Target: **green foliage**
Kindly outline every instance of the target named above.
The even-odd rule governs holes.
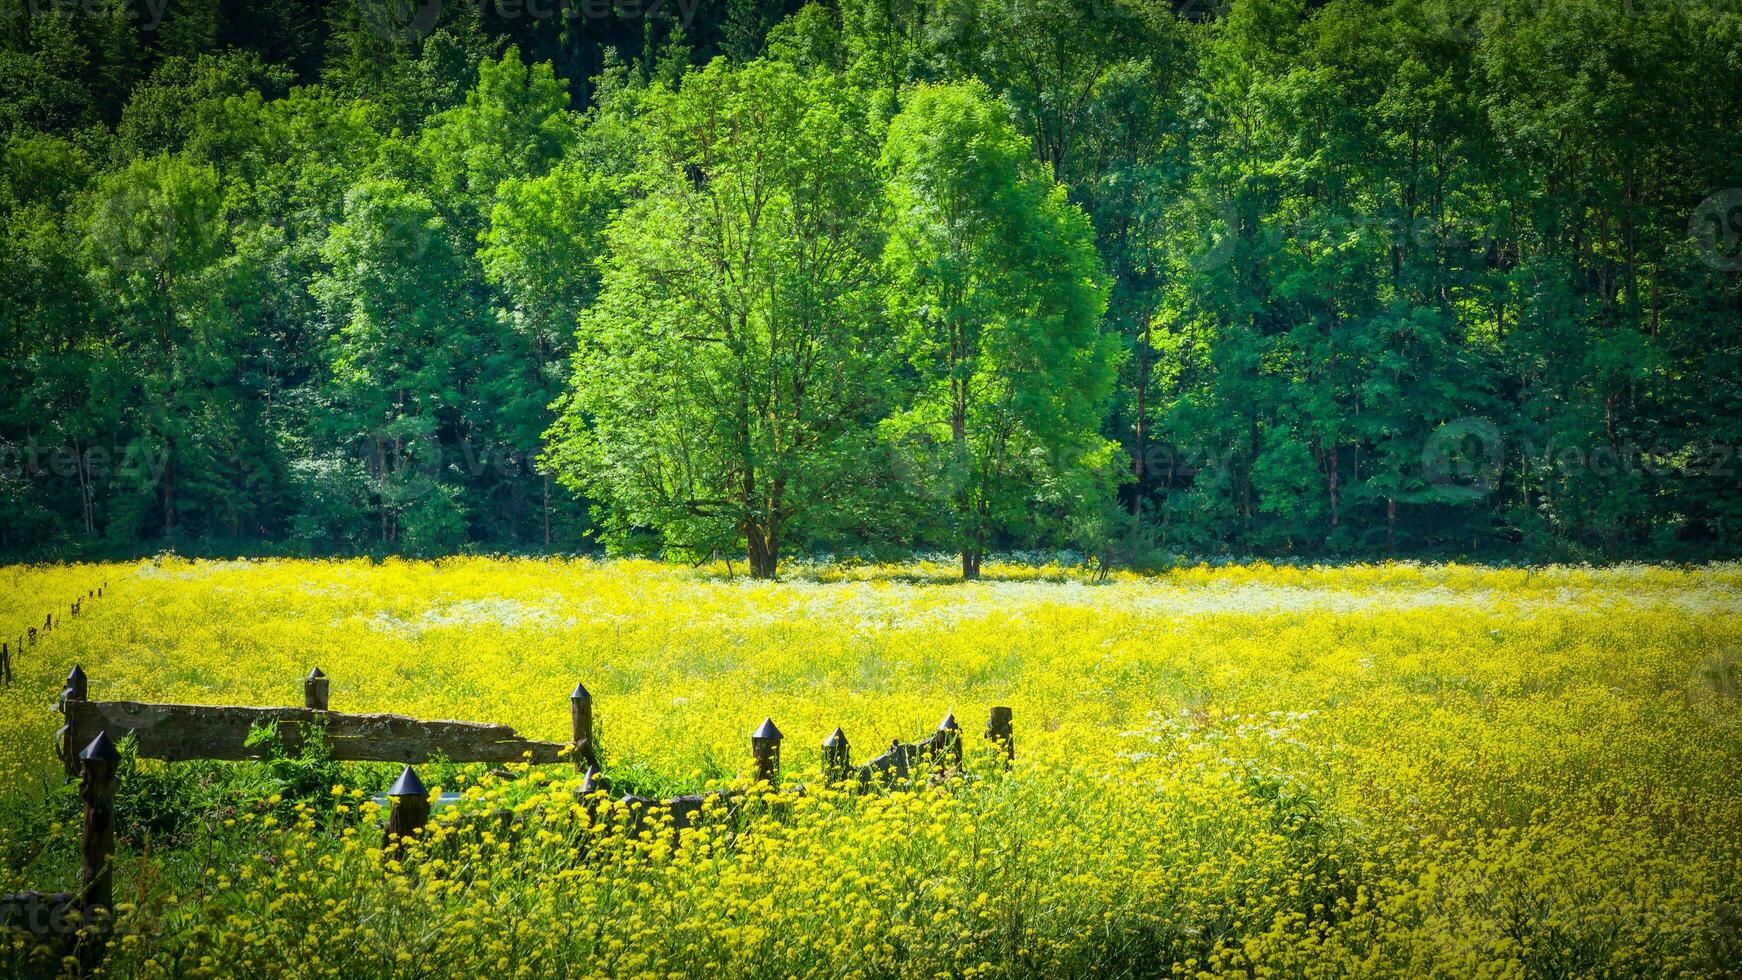
[[[123,845],[136,848],[181,846],[198,830],[199,821],[221,806],[222,794],[216,786],[226,779],[221,765],[206,762],[184,764],[142,763],[137,756],[135,739],[129,735],[117,746],[123,758],[117,770],[115,817],[117,838]]]
[[[903,327],[903,346],[918,383],[911,407],[887,420],[885,431],[912,452],[942,454],[939,486],[924,488],[954,513],[946,537],[961,552],[964,575],[975,576],[986,548],[1001,531],[1033,531],[1032,522],[1050,507],[1069,515],[1105,493],[1115,447],[1098,434],[1113,381],[1113,345],[1097,328],[1105,304],[1103,279],[1087,218],[1036,167],[1002,107],[982,85],[968,83],[918,88],[890,126],[884,160],[889,176],[889,308]]]
[[[275,724],[263,724],[252,727],[244,742],[246,747],[264,753],[265,757],[258,767],[245,770],[246,778],[239,784],[244,798],[251,800],[268,800],[276,796],[287,810],[304,803],[317,813],[331,814],[335,805],[335,797],[331,790],[343,780],[344,768],[333,760],[323,725],[309,725],[302,728],[299,747],[295,753],[288,752],[281,733]]]
[[[0,397],[0,553],[245,551],[264,541],[303,552],[606,548],[690,556],[748,551],[759,575],[787,556],[955,548],[970,574],[984,549],[1070,545],[1114,562],[1179,553],[1597,558],[1735,555],[1742,523],[1735,448],[1741,443],[1742,32],[1734,5],[1505,0],[1477,10],[1450,0],[1238,0],[1230,5],[990,0],[700,4],[691,19],[500,17],[474,5],[189,3],[152,11],[112,0],[70,8],[2,0],[0,71],[0,347],[13,371]]]
[[[622,548],[644,527],[658,531],[664,549],[687,556],[746,546],[753,574],[770,577],[789,538],[862,518],[871,427],[888,395],[886,344],[872,286],[879,241],[875,152],[861,99],[835,78],[803,76],[784,64],[758,61],[737,69],[721,60],[686,77],[681,89],[652,91],[645,107],[650,146],[635,181],[638,193],[608,229],[599,302],[582,316],[570,393],[552,436],[548,463],[576,490],[604,499],[606,540]]]

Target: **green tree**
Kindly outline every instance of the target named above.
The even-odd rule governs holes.
[[[686,76],[677,92],[656,88],[647,100],[647,155],[638,177],[639,195],[610,227],[600,301],[582,317],[570,394],[552,434],[548,459],[565,483],[602,501],[606,540],[624,548],[648,531],[672,554],[701,554],[743,546],[755,577],[772,577],[792,536],[861,517],[870,429],[889,395],[875,292],[878,200],[875,147],[859,97],[836,79],[803,77],[786,65],[756,61],[738,69],[720,61]]]
[[[920,383],[915,403],[886,427],[904,440],[941,445],[949,454],[950,541],[961,551],[963,577],[977,577],[985,550],[999,532],[1034,523],[1040,512],[1082,513],[1096,493],[1108,492],[1115,447],[1098,434],[1113,382],[1115,342],[1097,331],[1106,289],[1087,219],[1034,163],[1001,105],[978,82],[919,87],[890,126],[885,152],[892,238],[886,255],[891,312],[901,319],[905,350]]]
[[[574,159],[537,178],[507,181],[500,185],[479,257],[488,278],[503,291],[508,303],[502,314],[517,345],[509,352],[526,380],[505,388],[499,403],[507,438],[516,446],[537,447],[552,418],[550,408],[560,396],[578,317],[595,300],[598,289],[597,264],[604,253],[604,231],[620,203],[620,195],[610,179]],[[541,475],[542,524],[546,547],[552,543],[552,508],[549,473]]]
[[[141,490],[155,484],[162,534],[174,545],[183,477],[193,484],[225,438],[222,431],[234,421],[223,411],[225,383],[233,377],[231,338],[213,287],[219,283],[228,232],[216,171],[173,155],[142,158],[99,180],[84,210],[84,246],[93,275],[112,300],[121,328],[118,340],[131,356],[141,394],[136,427],[139,449],[154,460],[151,475],[140,474]]]
[[[432,116],[420,138],[418,160],[436,194],[434,200],[453,224],[456,233],[473,239],[483,230],[496,189],[506,179],[536,177],[550,168],[575,141],[575,120],[568,107],[568,94],[548,63],[526,65],[516,48],[510,47],[499,59],[484,58],[477,67],[477,82],[466,94],[463,103]]]
[[[467,434],[468,382],[481,353],[474,329],[480,317],[467,292],[454,293],[452,283],[463,276],[466,259],[454,251],[445,222],[427,196],[391,179],[362,183],[348,194],[344,222],[336,227],[322,249],[330,268],[312,286],[330,318],[328,400],[322,424],[326,441],[345,452],[366,472],[375,496],[380,541],[418,552],[441,552],[458,546],[467,538],[467,502],[460,493],[456,451]]]

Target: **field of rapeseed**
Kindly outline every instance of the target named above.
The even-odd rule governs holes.
[[[643,562],[454,561],[181,563],[0,569],[0,634],[15,634],[103,579],[108,593],[19,659],[17,684],[0,692],[0,892],[71,887],[77,879],[77,803],[60,781],[49,705],[74,662],[89,672],[91,698],[294,705],[311,666],[332,676],[332,708],[511,723],[529,737],[566,741],[569,689],[590,688],[612,788],[666,795],[732,784],[749,766],[748,733],[767,715],[785,732],[783,784],[688,831],[627,836],[613,808],[578,798],[570,767],[423,766],[426,783],[463,799],[439,810],[429,837],[402,853],[383,852],[373,800],[397,768],[320,762],[124,764],[115,935],[103,970],[110,976],[1101,976],[1716,976],[1742,968],[1742,567],[1495,570],[1407,565],[1317,569],[1246,566],[1094,581],[1069,569],[993,565],[982,583],[953,583],[948,566],[802,570],[775,584]],[[862,761],[893,739],[923,736],[951,709],[973,735],[994,703],[1014,707],[1018,758],[1007,773],[982,741],[969,737],[963,777],[862,795],[823,786],[818,744],[838,724]],[[51,946],[24,934],[0,938],[0,974],[76,969]],[[512,830],[460,816],[503,806],[521,814]]]

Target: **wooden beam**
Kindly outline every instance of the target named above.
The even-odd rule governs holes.
[[[530,752],[533,763],[555,763],[565,744],[526,740],[507,725],[455,721],[423,721],[394,714],[350,714],[284,707],[251,707],[145,703],[125,701],[67,701],[67,745],[84,745],[104,730],[117,740],[132,733],[140,757],[174,761],[204,759],[228,761],[263,758],[262,750],[245,745],[251,727],[276,723],[287,752],[299,751],[306,726],[323,723],[333,759],[341,761],[375,761],[419,764],[438,757],[456,762],[517,762]]]

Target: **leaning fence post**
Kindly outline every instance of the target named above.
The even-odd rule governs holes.
[[[932,751],[939,765],[943,764],[946,753],[958,768],[962,765],[963,757],[963,750],[961,742],[959,725],[951,712],[941,721],[931,740]]]
[[[583,684],[577,683],[570,696],[571,708],[571,722],[574,763],[576,771],[584,773],[597,767],[598,761],[594,738],[592,708],[592,697]]]
[[[755,778],[758,783],[765,782],[771,785],[778,781],[780,761],[780,744],[783,737],[769,717],[751,735],[753,757],[755,764]]]
[[[1006,765],[1013,763],[1014,757],[1013,715],[1011,707],[999,706],[992,708],[986,731],[986,737],[993,742],[995,747],[1004,754]]]
[[[116,787],[116,769],[121,757],[106,731],[102,731],[79,754],[81,769],[81,798],[84,809],[83,825],[81,906],[86,909],[96,906],[111,907],[113,892],[112,869],[114,853],[114,835],[113,816]]]
[[[390,847],[396,856],[402,856],[404,850],[403,839],[416,834],[426,825],[430,814],[430,804],[429,793],[412,766],[407,765],[387,792],[392,804],[387,826],[385,846]]]
[[[317,665],[304,680],[304,705],[308,710],[328,711],[330,686],[328,678]]]
[[[822,751],[825,777],[830,782],[838,782],[847,779],[850,768],[850,747],[848,741],[841,728],[837,727],[829,737],[822,744]]]

